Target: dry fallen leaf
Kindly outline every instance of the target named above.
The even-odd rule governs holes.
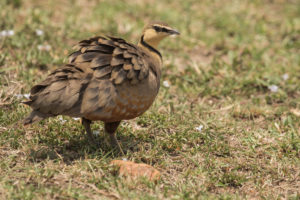
[[[120,167],[119,168],[119,175],[122,176],[135,179],[141,177],[145,177],[149,179],[151,181],[156,181],[160,179],[160,172],[153,167],[149,165],[142,163],[135,163],[130,161],[118,160],[114,160],[110,162],[114,166]]]

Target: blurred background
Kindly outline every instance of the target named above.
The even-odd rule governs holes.
[[[139,191],[149,191],[144,197],[155,198],[171,197],[181,199],[197,198],[202,195],[213,198],[234,198],[238,196],[256,198],[299,197],[300,97],[300,0],[294,0],[144,0],[48,0],[0,0],[0,140],[2,160],[2,184],[6,189],[1,190],[6,197],[17,198],[28,193],[28,198],[41,197],[54,198],[54,192],[66,198],[88,197],[94,198],[95,191],[86,185],[92,183],[101,189],[119,195],[130,195],[139,199]],[[160,93],[151,109],[144,115],[131,122],[124,123],[121,129],[120,139],[130,153],[132,159],[154,165],[163,171],[163,181],[156,185],[143,184],[139,186],[123,184],[121,180],[116,181],[106,168],[109,158],[100,159],[109,151],[92,150],[82,140],[80,124],[68,118],[49,119],[50,123],[42,123],[25,130],[19,121],[31,110],[19,103],[28,98],[31,87],[46,77],[49,72],[63,65],[75,44],[81,40],[99,35],[111,35],[123,38],[135,44],[137,43],[144,25],[151,20],[164,21],[181,32],[179,37],[165,39],[159,48],[164,60]],[[70,162],[73,168],[65,174],[66,178],[54,179]],[[39,171],[34,171],[37,160],[43,164],[42,169],[52,171],[49,176]],[[87,162],[92,162],[92,170],[101,173],[101,181],[89,168]],[[69,181],[68,177],[77,177],[84,185]],[[81,178],[75,175],[74,169],[79,169],[85,173]],[[65,159],[57,163],[56,151]],[[72,161],[80,159],[91,159],[80,164]],[[71,147],[66,145],[66,141],[76,141]],[[46,151],[41,157],[39,153],[41,149]],[[94,128],[101,128],[99,124],[94,124]],[[62,185],[69,185],[70,191]],[[19,162],[12,158],[20,158]]]

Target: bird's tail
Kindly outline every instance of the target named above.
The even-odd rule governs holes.
[[[31,123],[40,121],[48,117],[44,114],[39,112],[40,111],[33,110],[35,111],[32,111],[30,115],[26,118],[24,119],[23,124],[26,125],[31,124]]]

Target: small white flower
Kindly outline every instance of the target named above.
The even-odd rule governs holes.
[[[3,37],[7,36],[6,30],[0,32],[0,36]]]
[[[63,124],[68,120],[65,120],[61,117],[63,116],[60,116],[59,119],[62,125]]]
[[[272,85],[268,86],[268,88],[270,91],[275,93],[278,92],[279,87],[276,85]]]
[[[38,47],[37,48],[41,51],[50,51],[51,50],[51,46],[49,45],[38,45]]]
[[[122,158],[123,161],[128,161],[128,159],[126,158]]]
[[[48,51],[52,48],[51,47],[50,45],[45,45],[45,50]]]
[[[100,131],[96,131],[98,130],[91,132],[96,136],[98,136],[100,133]]]
[[[17,99],[21,99],[25,97],[27,99],[29,99],[30,95],[30,93],[26,94],[18,94],[14,95]]]
[[[285,81],[289,78],[289,74],[286,73],[282,75],[282,79]]]
[[[23,96],[27,99],[31,98],[30,97],[30,93],[25,94]]]
[[[23,97],[23,95],[21,94],[15,94],[17,95],[13,95],[18,99],[24,98]]]
[[[171,87],[170,86],[170,85],[168,81],[163,81],[163,86],[167,88]]]
[[[14,30],[4,30],[0,32],[0,37],[7,37],[15,35],[14,34]]]
[[[36,35],[41,36],[44,34],[44,31],[39,29],[36,29],[35,33],[36,31]]]
[[[195,127],[196,130],[200,132],[202,131],[203,127],[203,125],[199,125],[198,127]]]
[[[74,117],[72,118],[76,121],[80,120],[80,118],[78,117]]]
[[[14,34],[14,30],[8,30],[7,32],[7,36],[13,36]]]

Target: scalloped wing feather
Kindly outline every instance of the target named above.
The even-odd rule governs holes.
[[[69,60],[70,63],[76,63],[76,65],[81,65],[81,63],[90,63],[89,67],[94,70],[94,78],[101,79],[106,79],[112,81],[115,85],[121,84],[126,80],[132,84],[136,84],[146,78],[149,72],[149,68],[148,63],[144,60],[145,54],[137,47],[131,44],[120,38],[113,37],[108,35],[107,38],[103,37],[97,37],[86,40],[81,41],[77,46],[78,50],[70,55]]]

